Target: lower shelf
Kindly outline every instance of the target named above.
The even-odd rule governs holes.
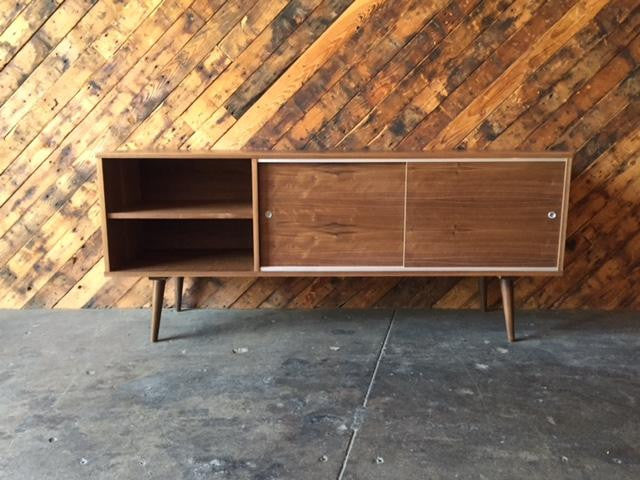
[[[113,270],[108,274],[117,275],[170,276],[224,276],[231,275],[235,276],[254,275],[252,251],[247,249],[223,250],[156,250],[145,252],[124,267]]]

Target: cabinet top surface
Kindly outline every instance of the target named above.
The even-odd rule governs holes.
[[[232,151],[215,150],[211,151],[126,151],[104,152],[98,154],[98,158],[137,159],[169,158],[174,159],[283,159],[291,160],[338,159],[351,159],[355,160],[380,159],[398,160],[407,159],[478,159],[499,160],[522,159],[555,159],[562,160],[572,157],[574,153],[567,151],[543,151],[539,152],[523,151],[438,151],[434,152],[416,151],[352,151],[348,152],[332,151],[248,151],[236,150]]]

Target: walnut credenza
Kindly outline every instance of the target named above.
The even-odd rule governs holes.
[[[151,340],[157,341],[166,278],[176,277],[176,307],[180,308],[183,277],[260,276],[479,276],[482,304],[486,304],[485,277],[499,276],[508,340],[514,340],[513,276],[558,275],[562,273],[571,164],[570,153],[420,152],[392,153],[298,152],[111,152],[99,156],[106,272],[111,275],[149,276],[153,281]]]

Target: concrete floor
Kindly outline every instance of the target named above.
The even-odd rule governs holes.
[[[343,479],[639,479],[640,475],[640,318],[639,314],[556,313],[518,313],[517,332],[522,341],[506,344],[501,313],[418,311],[211,311],[164,312],[159,344],[148,344],[148,311],[0,311],[0,478],[5,479],[336,479],[342,470]]]

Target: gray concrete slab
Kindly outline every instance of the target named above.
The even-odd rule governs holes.
[[[552,313],[518,312],[517,333],[526,340],[508,345],[500,312],[397,312],[363,418],[361,408],[392,313],[388,311],[164,311],[160,344],[148,344],[149,311],[94,311],[0,311],[0,479],[108,479],[119,478],[184,479],[335,479],[343,461],[353,426],[360,425],[347,465],[344,479],[472,479],[635,479],[640,478],[640,319],[638,314]]]
[[[351,479],[603,479],[640,479],[640,314],[549,313],[519,313],[517,331],[522,341],[508,345],[499,314],[480,315],[473,312],[433,312],[426,318],[423,312],[398,312],[368,405],[366,419],[356,439],[345,477]],[[375,463],[379,456],[385,463]]]
[[[44,311],[0,312],[0,479],[111,479],[118,478],[189,479],[220,478],[228,479],[335,478],[348,441],[353,414],[363,398],[391,312],[375,312],[211,311],[164,312],[160,336],[171,340],[148,344],[149,311],[102,311],[58,312]],[[233,349],[247,349],[246,353],[233,353]],[[325,454],[328,461],[318,461]]]

